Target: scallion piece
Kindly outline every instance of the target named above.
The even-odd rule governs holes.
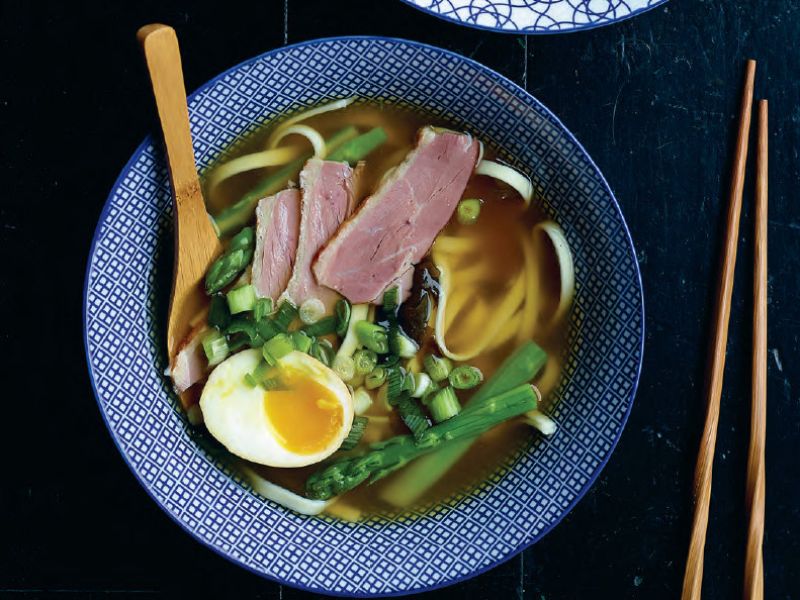
[[[296,306],[291,302],[287,300],[284,300],[279,307],[273,319],[274,323],[281,331],[286,332],[297,316],[298,310]]]
[[[315,336],[329,335],[335,332],[336,328],[336,317],[332,316],[328,316],[318,320],[314,323],[303,326],[303,329],[308,335]]]
[[[258,298],[255,303],[253,310],[254,315],[253,316],[255,321],[259,322],[263,320],[271,314],[273,310],[272,298]]]
[[[349,433],[346,439],[342,443],[338,450],[346,451],[353,449],[358,444],[364,433],[366,427],[368,423],[368,418],[360,416],[355,416]]]
[[[306,324],[312,324],[318,322],[325,314],[325,305],[319,298],[309,298],[300,305],[298,313],[301,321]]]
[[[448,378],[451,385],[457,389],[470,389],[480,384],[483,380],[483,374],[478,368],[468,365],[461,365],[456,367],[449,373]]]
[[[411,372],[406,372],[403,382],[403,392],[410,396],[414,391],[416,387],[415,375]]]
[[[280,333],[263,344],[262,353],[265,360],[271,365],[275,365],[279,359],[286,355],[294,350],[294,346],[290,337],[284,333]]]
[[[345,337],[348,328],[352,310],[350,302],[346,299],[343,298],[337,301],[335,312],[336,320],[336,334],[340,337]]]
[[[460,224],[465,225],[473,225],[477,220],[481,210],[482,200],[473,198],[460,201],[457,208],[457,219]]]
[[[276,370],[266,361],[262,360],[251,373],[245,374],[245,382],[252,387],[260,386],[266,390],[272,390],[282,388],[282,383],[276,375]]]
[[[203,337],[202,344],[209,366],[215,366],[223,361],[229,355],[229,349],[226,338],[216,329],[213,329]]]
[[[449,386],[436,391],[428,406],[428,407],[435,422],[439,423],[455,416],[461,411],[461,406],[453,388]]]
[[[399,292],[398,287],[395,286],[384,292],[382,303],[382,307],[385,313],[390,313],[396,311],[399,305]]]
[[[225,329],[230,324],[231,316],[225,296],[221,295],[214,295],[211,299],[207,321],[210,326],[215,327],[221,330]]]
[[[411,358],[416,355],[419,348],[416,342],[398,330],[394,334],[391,345],[392,351],[402,358]]]
[[[359,321],[355,326],[355,332],[359,342],[367,348],[378,354],[386,354],[388,351],[388,336],[386,330],[379,325],[366,321]]]
[[[414,436],[418,436],[430,427],[430,423],[418,402],[414,399],[403,395],[397,403],[396,408],[401,418]]]
[[[272,320],[265,318],[259,321],[256,321],[255,328],[262,339],[262,340],[267,341],[271,339],[282,332]]]
[[[255,289],[252,285],[248,284],[232,290],[227,293],[227,302],[231,314],[236,314],[252,310],[256,301]]]
[[[383,367],[375,367],[371,372],[366,375],[365,380],[365,387],[370,390],[378,388],[384,384],[387,376],[386,371]]]
[[[313,339],[303,331],[298,330],[290,333],[289,335],[291,339],[295,349],[299,351],[304,353],[308,353],[310,349],[313,342]]]
[[[425,369],[433,381],[438,383],[447,379],[451,369],[451,364],[448,359],[439,357],[434,355],[426,355],[423,362]]]
[[[321,339],[313,342],[309,352],[310,355],[326,365],[330,367],[334,356],[334,352],[330,343],[327,340]]]
[[[373,371],[377,364],[377,354],[371,350],[365,349],[361,349],[356,351],[353,357],[356,373],[365,375]]]
[[[405,373],[399,368],[394,367],[387,370],[386,380],[387,382],[387,399],[390,405],[394,405],[403,394],[405,381]]]
[[[423,398],[434,385],[431,378],[427,373],[422,372],[414,374],[415,387],[411,395],[416,398]]]
[[[243,334],[247,339],[247,344],[251,347],[260,347],[264,342],[264,340],[254,323],[249,319],[242,317],[235,317],[225,329],[224,333],[228,335]],[[241,343],[231,339],[230,347],[232,352],[235,346],[236,348],[241,347]]]
[[[341,355],[334,358],[332,368],[341,378],[344,382],[351,380],[355,374],[355,366],[353,358]]]
[[[358,387],[353,393],[353,401],[354,411],[356,415],[362,415],[369,409],[372,404],[372,395],[363,387]]]

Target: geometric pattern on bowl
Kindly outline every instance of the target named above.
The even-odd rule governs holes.
[[[413,107],[445,119],[494,147],[504,159],[533,177],[538,197],[545,198],[544,210],[564,228],[575,258],[576,294],[569,325],[563,380],[555,395],[553,416],[560,428],[550,439],[535,438],[472,492],[417,511],[353,523],[295,514],[259,496],[196,442],[165,377],[164,324],[172,265],[172,202],[161,146],[148,137],[135,152],[112,189],[97,225],[85,279],[84,330],[88,366],[100,411],[124,459],[147,492],[181,527],[213,550],[257,574],[306,590],[350,596],[395,594],[439,587],[477,574],[516,554],[548,532],[586,492],[611,454],[631,410],[641,363],[644,334],[642,286],[629,232],[608,184],[582,147],[550,111],[518,86],[482,65],[445,50],[404,40],[364,37],[315,40],[268,52],[223,73],[189,97],[190,117],[196,160],[201,170],[242,134],[279,115],[328,100],[353,96]]]
[[[544,34],[583,30],[619,22],[662,4],[668,0],[402,0],[408,4],[439,17],[470,27],[509,33]]]

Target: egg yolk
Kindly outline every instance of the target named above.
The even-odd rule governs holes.
[[[286,389],[267,391],[264,395],[266,413],[278,440],[287,450],[299,454],[311,454],[324,450],[343,427],[343,408],[335,393],[306,374],[287,369],[281,373],[281,381]]]

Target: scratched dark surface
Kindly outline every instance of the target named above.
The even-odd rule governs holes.
[[[187,85],[191,90],[227,67],[270,48],[317,37],[348,34],[384,34],[437,44],[474,57],[524,86],[559,115],[595,159],[617,194],[636,243],[646,293],[647,335],[644,368],[636,405],[618,448],[597,483],[566,519],[540,543],[490,572],[435,594],[455,598],[675,598],[679,594],[690,523],[691,479],[704,408],[703,369],[734,123],[744,58],[758,58],[757,94],[771,100],[770,325],[766,564],[766,598],[800,598],[800,472],[796,454],[800,437],[800,382],[796,368],[800,327],[800,204],[797,199],[800,100],[799,3],[786,0],[677,0],[623,24],[582,33],[530,38],[481,32],[442,22],[393,0],[217,2],[147,2],[1,2],[0,15],[0,223],[4,264],[0,272],[2,295],[3,469],[0,487],[0,598],[95,597],[173,598],[177,597],[302,598],[308,595],[253,576],[211,553],[182,532],[151,502],[125,467],[102,424],[89,384],[81,344],[81,289],[91,233],[106,196],[121,167],[144,135],[154,129],[152,103],[133,33],[148,21],[174,24],[182,41]],[[725,390],[723,395],[706,560],[705,599],[739,598],[743,572],[745,454],[748,435],[752,201],[749,182],[744,208]]]

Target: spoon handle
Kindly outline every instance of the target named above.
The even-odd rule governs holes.
[[[137,37],[143,49],[157,106],[158,113],[169,162],[170,177],[177,200],[181,201],[187,198],[202,197],[199,193],[199,182],[195,164],[179,47],[177,37],[173,28],[162,24],[151,24],[143,27],[137,32]]]
[[[174,29],[161,23],[143,26],[136,35],[142,47],[150,77],[165,144],[174,199],[175,245],[174,276],[167,331],[167,345],[171,361],[191,328],[191,321],[206,307],[206,300],[202,292],[202,279],[211,261],[221,251],[221,246],[207,213],[196,169],[178,40]]]

